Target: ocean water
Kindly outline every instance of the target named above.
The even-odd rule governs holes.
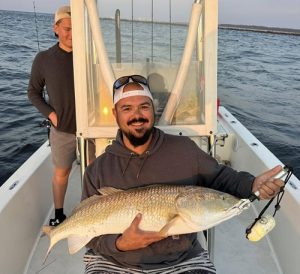
[[[296,176],[300,177],[300,90],[300,36],[269,34],[220,29],[219,34],[218,57],[218,95],[224,105],[262,142],[284,163],[294,167]],[[34,13],[0,11],[0,138],[0,185],[31,155],[32,155],[47,138],[47,130],[39,126],[43,118],[27,99],[27,87],[32,61],[37,52],[53,45],[56,41],[52,31],[52,14],[37,14],[39,44],[37,40],[37,32]],[[182,49],[182,44],[176,48],[167,49],[154,48],[154,58],[162,59],[177,58]],[[172,26],[172,40],[174,44],[185,39],[182,35],[184,26]],[[161,33],[163,39],[169,36],[169,28],[164,25],[156,25],[154,31]],[[110,22],[108,21],[103,35],[112,35]],[[125,46],[131,47],[131,37],[123,40]],[[135,25],[135,31],[140,31],[143,25]],[[135,46],[134,50],[135,54],[139,54],[139,46]],[[143,47],[148,47],[152,51],[148,44],[144,43]],[[130,60],[131,56],[122,56]]]

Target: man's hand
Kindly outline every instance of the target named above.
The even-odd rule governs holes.
[[[139,225],[142,219],[142,214],[139,213],[132,222],[131,224],[124,232],[116,241],[116,247],[121,251],[125,251],[134,250],[146,247],[152,243],[155,242],[159,241],[165,238],[158,233],[160,232],[154,232],[144,231],[140,229],[139,230]]]
[[[48,117],[51,122],[55,128],[56,127],[57,127],[58,122],[57,121],[57,116],[55,112],[54,111],[50,113]]]
[[[259,191],[260,194],[259,198],[262,199],[270,199],[274,197],[279,193],[282,186],[284,186],[284,182],[280,179],[275,179],[274,176],[276,176],[282,169],[283,168],[279,165],[275,167],[260,175],[255,178],[252,188],[252,192],[255,193],[253,192]]]

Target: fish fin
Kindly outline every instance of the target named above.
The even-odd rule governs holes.
[[[90,197],[86,199],[85,199],[82,201],[73,209],[72,214],[73,214],[87,205],[91,205],[93,202],[97,201],[102,197],[99,195],[94,195]]]
[[[124,190],[111,187],[103,187],[99,189],[98,188],[99,193],[103,195],[110,195],[120,192],[124,191]]]
[[[68,237],[68,243],[69,253],[72,254],[76,253],[77,252],[89,242],[93,237],[88,236],[84,236],[72,235]]]
[[[165,237],[171,235],[169,232],[170,228],[180,222],[182,222],[182,217],[181,219],[180,215],[175,215],[159,232],[161,235]]]
[[[200,230],[199,227],[186,222],[180,215],[175,215],[175,217],[170,220],[159,232],[164,237],[172,235],[178,235],[183,234],[196,232]]]

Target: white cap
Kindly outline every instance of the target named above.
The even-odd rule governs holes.
[[[70,6],[63,6],[59,8],[58,8],[56,12],[55,13],[54,21],[55,25],[59,20],[66,18],[71,18],[71,13]]]
[[[115,89],[114,91],[114,95],[113,100],[114,105],[119,101],[124,98],[127,98],[133,96],[144,96],[149,97],[153,102],[153,98],[149,89],[146,85],[139,83],[138,83],[143,89],[130,90],[128,91],[123,92],[124,87],[126,87],[126,85],[121,86],[119,89]]]

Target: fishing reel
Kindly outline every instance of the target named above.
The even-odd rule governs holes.
[[[258,241],[262,239],[266,235],[274,228],[276,224],[275,217],[276,212],[280,209],[280,203],[284,194],[284,189],[291,176],[293,173],[292,168],[285,166],[279,174],[274,177],[277,179],[282,179],[285,177],[284,181],[284,185],[278,194],[270,200],[260,213],[258,217],[254,221],[246,230],[246,238],[250,241]],[[263,215],[268,208],[277,196],[277,200],[275,205],[275,209],[273,215]],[[251,194],[249,198],[250,201],[259,200],[259,195],[260,195],[259,191]]]
[[[46,119],[42,121],[39,125],[41,127],[46,127],[48,129],[52,128],[51,127],[51,121],[48,119]]]

